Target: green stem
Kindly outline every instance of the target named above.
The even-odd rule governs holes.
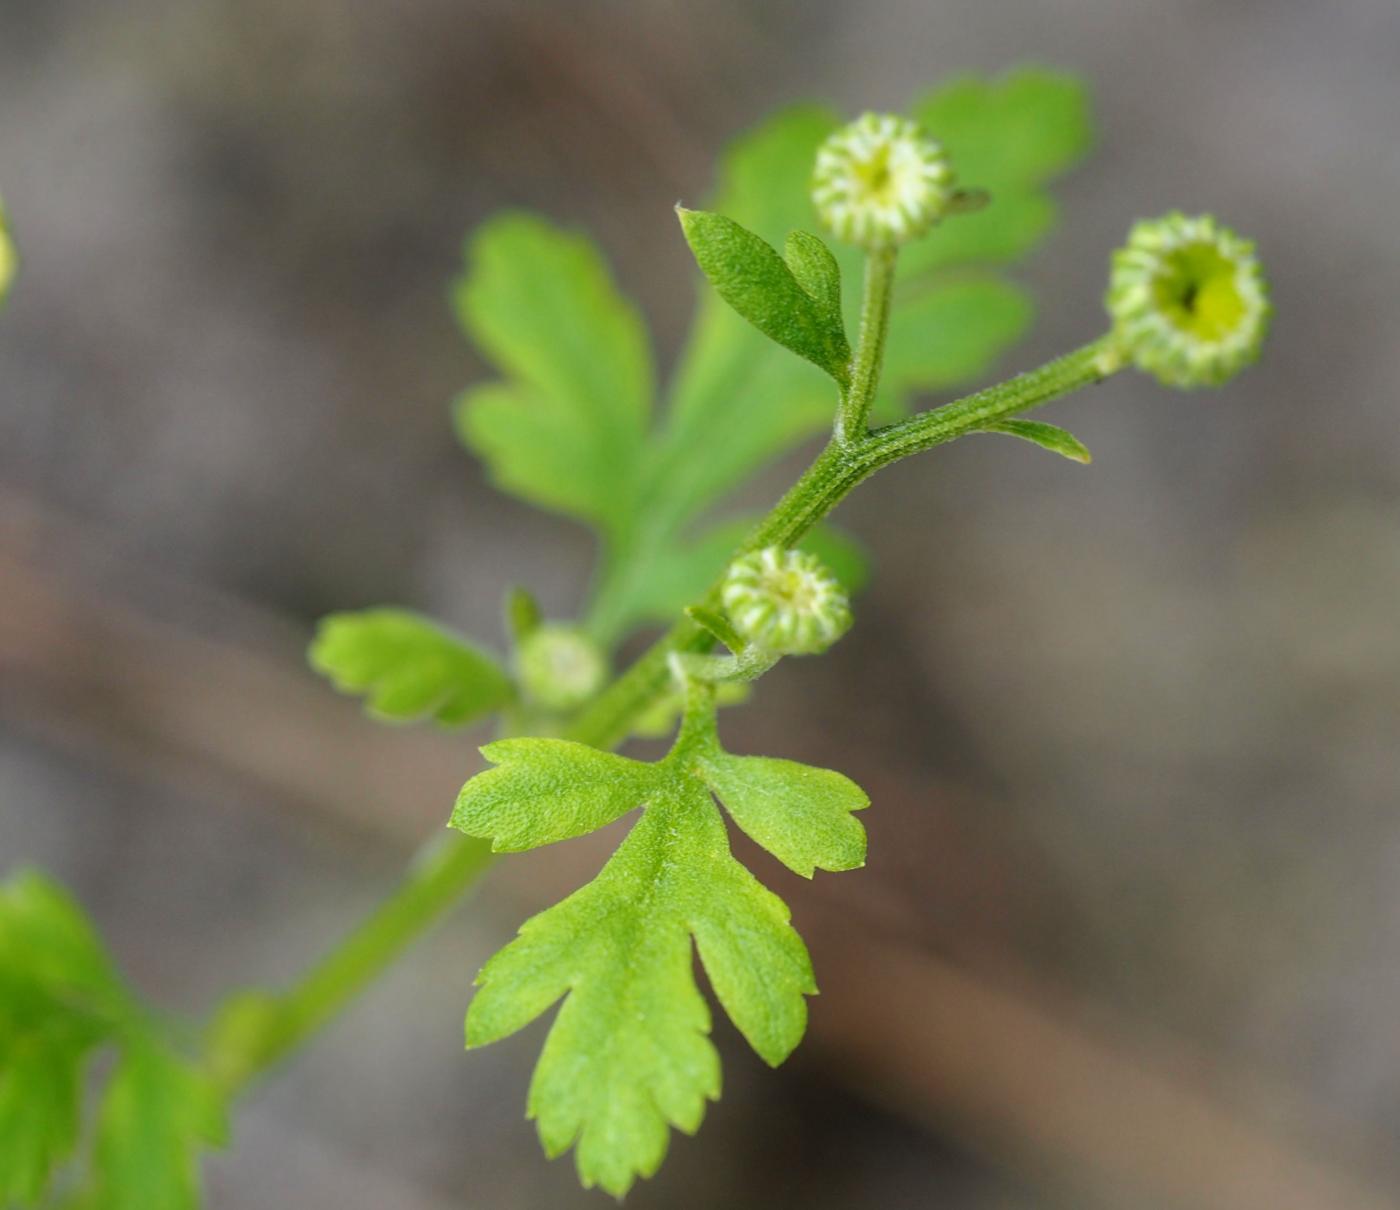
[[[492,862],[485,844],[458,838],[432,845],[386,902],[285,993],[267,1002],[266,1028],[241,1045],[212,1046],[209,1062],[231,1091],[236,1091],[295,1049],[333,1017],[460,897]],[[741,546],[736,555],[771,545],[791,546],[866,478],[888,464],[1037,407],[1107,376],[1121,366],[1109,338],[1102,338],[1037,369],[957,401],[848,440],[837,434]],[[670,687],[669,656],[674,652],[703,652],[712,645],[711,634],[686,617],[680,620],[631,665],[568,729],[565,737],[601,748],[612,748],[628,736],[637,717]],[[883,344],[882,322],[864,334],[858,367],[868,342]],[[699,604],[712,610],[719,606],[719,579]],[[878,365],[866,376],[855,381],[866,381],[873,391]]]
[[[217,1033],[208,1063],[229,1093],[234,1094],[296,1049],[329,1022],[470,888],[493,860],[488,843],[451,834],[434,840],[419,853],[402,882],[365,920],[286,991],[262,1002],[262,1026],[249,1038],[233,1038],[234,1045],[228,1053],[219,1047]]]
[[[892,248],[871,253],[866,261],[858,346],[852,365],[850,386],[842,395],[835,428],[836,439],[844,444],[856,443],[865,435],[882,365],[894,284],[896,250]]]
[[[834,438],[736,552],[735,557],[769,545],[792,546],[862,481],[889,463],[985,428],[990,423],[1032,410],[1077,389],[1098,382],[1119,367],[1106,336],[1041,367],[947,405],[916,414],[900,422],[876,430],[846,446]],[[707,650],[710,644],[710,635],[686,617],[665,633],[576,720],[566,733],[568,738],[600,747],[613,747],[627,737],[633,722],[669,684],[668,654]],[[718,606],[721,580],[715,582],[700,604],[708,609]]]

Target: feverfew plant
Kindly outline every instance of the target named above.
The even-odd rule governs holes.
[[[658,412],[653,361],[643,324],[586,238],[533,216],[512,213],[487,222],[470,241],[454,304],[465,329],[500,374],[455,402],[456,431],[503,491],[587,525],[598,536],[598,576],[577,618],[548,620],[523,588],[506,598],[506,658],[409,610],[389,606],[325,618],[310,649],[311,664],[383,720],[460,727],[494,717],[501,738],[481,749],[490,767],[466,782],[449,819],[458,837],[430,846],[382,906],[289,989],[230,996],[197,1044],[138,1004],[73,901],[40,874],[18,873],[0,891],[0,1202],[179,1210],[198,1204],[198,1150],[223,1141],[227,1108],[259,1076],[307,1041],[477,879],[495,854],[576,838],[638,811],[622,844],[590,883],[531,919],[482,969],[465,1017],[467,1047],[486,1045],[557,1009],[525,1101],[549,1156],[573,1149],[582,1182],[619,1196],[662,1163],[672,1128],[693,1132],[722,1086],[709,1006],[692,969],[697,953],[717,1002],[762,1060],[778,1065],[801,1040],[815,983],[812,959],[781,900],[730,853],[731,824],[801,877],[864,865],[866,793],[839,772],[724,749],[716,716],[786,656],[819,655],[851,627],[850,597],[867,575],[858,546],[823,523],[843,497],[885,465],[972,433],[1007,433],[1084,463],[1089,453],[1073,435],[1024,414],[1134,364],[1179,388],[1221,384],[1256,357],[1268,322],[1267,292],[1251,246],[1209,217],[1170,216],[1138,224],[1111,263],[1107,333],[1041,367],[930,410],[910,411],[911,399],[978,376],[1022,335],[1032,312],[1025,291],[1005,275],[1054,225],[1047,183],[1084,153],[1090,136],[1083,89],[1066,76],[1023,70],[993,81],[966,77],[916,100],[908,116],[868,114],[849,124],[821,106],[787,109],[738,141],[725,156],[712,209],[678,209],[679,225],[705,278],[693,331]],[[780,455],[829,426],[823,450],[766,516],[715,516],[736,487]],[[86,1165],[73,1166],[91,1057],[106,1048],[118,1056],[98,1105]],[[611,752],[631,735],[674,735],[665,757],[648,763]],[[612,672],[622,640],[660,622],[667,628],[621,673]],[[0,293],[14,259],[0,225]]]

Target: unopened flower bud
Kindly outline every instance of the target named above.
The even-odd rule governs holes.
[[[941,145],[926,135],[914,121],[893,115],[868,113],[830,135],[817,151],[811,195],[821,221],[838,238],[872,251],[897,246],[921,235],[942,216],[953,194],[953,174]]]
[[[758,648],[782,654],[809,654],[823,651],[843,635],[853,621],[845,589],[816,557],[806,552],[773,546],[741,556],[730,566],[721,590],[721,599],[732,624],[741,637]]]

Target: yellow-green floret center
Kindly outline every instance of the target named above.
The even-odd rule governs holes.
[[[776,598],[780,608],[791,609],[801,614],[805,614],[817,608],[820,598],[823,594],[822,587],[810,573],[800,569],[786,568],[766,574],[761,588]]]
[[[869,201],[883,206],[892,204],[895,200],[895,179],[891,164],[891,147],[887,144],[878,145],[869,157],[853,164],[853,171],[861,187],[864,197],[858,201]]]
[[[1204,341],[1218,341],[1235,331],[1246,314],[1247,304],[1240,292],[1235,261],[1223,255],[1214,244],[1202,242],[1184,246],[1166,254],[1161,270],[1152,282],[1154,302],[1164,316],[1177,328]]]

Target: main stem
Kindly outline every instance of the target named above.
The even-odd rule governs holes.
[[[424,846],[397,887],[366,919],[314,965],[291,988],[271,1000],[265,1028],[253,1039],[246,1054],[209,1054],[208,1060],[225,1091],[235,1095],[315,1034],[383,973],[390,964],[463,896],[493,861],[488,842],[446,834]]]
[[[859,344],[832,440],[744,542],[735,556],[771,545],[791,547],[861,482],[886,465],[1042,405],[1114,373],[1121,363],[1109,338],[1099,339],[1039,368],[946,405],[869,432],[866,425],[882,362],[894,268],[894,254],[874,253],[868,263]],[[271,1024],[252,1054],[243,1056],[227,1086],[236,1092],[298,1047],[339,1012],[470,887],[493,860],[484,842],[454,837],[430,845],[395,891],[374,913],[274,1003]],[[613,748],[627,737],[638,716],[670,687],[669,655],[707,650],[713,642],[710,633],[684,617],[642,654],[566,731],[566,738],[601,748]],[[700,603],[709,609],[718,607],[721,580],[715,581]]]

